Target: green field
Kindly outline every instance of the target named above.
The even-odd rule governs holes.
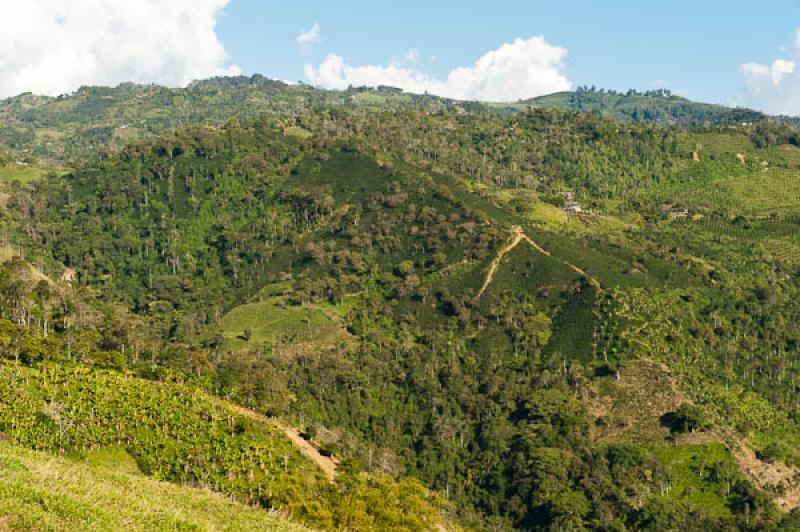
[[[663,194],[663,199],[689,206],[691,208],[712,208],[716,210],[724,209],[733,214],[753,215],[792,214],[800,212],[800,171],[793,169],[772,168],[767,171],[748,172],[743,175],[717,179],[704,183],[675,185],[669,194]]]
[[[132,530],[150,531],[161,530],[303,530],[271,511],[245,505],[208,489],[188,487],[150,479],[135,471],[135,462],[121,450],[94,454],[84,460],[71,459],[28,450],[3,442],[0,446],[0,529],[54,531],[89,530],[103,531]]]
[[[308,342],[320,343],[335,342],[348,334],[342,328],[342,316],[346,309],[346,305],[335,306],[331,305],[288,305],[275,300],[246,304],[234,308],[223,317],[222,322],[223,333],[230,346],[242,346],[248,343],[285,343],[294,344]]]
[[[663,463],[669,467],[671,472],[670,489],[667,496],[676,499],[683,499],[717,517],[730,517],[732,513],[728,505],[732,502],[725,492],[727,481],[733,482],[740,477],[736,463],[722,444],[716,443],[703,445],[686,445],[671,447],[659,447],[652,450],[653,454]],[[731,479],[724,479],[726,473],[730,474]]]
[[[46,168],[34,165],[20,165],[12,163],[4,166],[0,166],[0,181],[17,181],[21,183],[27,183],[40,178],[54,170],[51,168]]]

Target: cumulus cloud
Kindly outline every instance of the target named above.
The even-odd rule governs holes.
[[[351,66],[338,54],[330,54],[319,66],[305,65],[305,77],[310,83],[327,88],[345,89],[349,86],[372,86],[387,85],[397,87],[413,93],[428,93],[456,99],[471,99],[491,101],[512,101],[570,89],[571,85],[564,72],[564,59],[568,50],[547,43],[543,37],[537,36],[526,39],[517,39],[485,54],[472,65],[455,68],[443,80],[432,76],[408,61],[393,61],[386,65]]]
[[[319,41],[321,33],[319,22],[315,22],[310,30],[301,32],[296,39],[297,44],[306,52],[310,51],[311,47]]]
[[[770,65],[766,65],[754,63],[749,63],[741,65],[741,70],[745,76],[747,85],[751,91],[757,93],[766,88],[771,87],[776,88],[780,86],[782,81],[790,75],[794,73],[796,65],[794,61],[780,59],[775,61]]]
[[[26,0],[5,3],[0,21],[0,98],[28,91],[52,95],[71,91],[82,85],[115,85],[124,81],[182,86],[193,80],[216,75],[231,75],[240,73],[238,67],[227,65],[228,57],[215,32],[216,19],[229,0]]]
[[[737,99],[735,103],[776,114],[800,115],[800,73],[797,69],[797,63],[800,59],[800,30],[797,30],[792,46],[785,49],[786,56],[775,60],[768,64],[748,63],[741,65],[740,70],[744,77],[745,90]]]

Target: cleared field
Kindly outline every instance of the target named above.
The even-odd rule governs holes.
[[[752,154],[756,149],[751,140],[748,136],[740,132],[732,132],[730,133],[696,133],[685,136],[680,148],[684,151],[694,151],[698,144],[702,146],[701,151],[701,156],[716,155],[723,154],[733,156],[737,153],[744,153],[748,155]]]
[[[684,445],[672,447],[658,447],[653,449],[653,454],[663,463],[669,466],[672,473],[670,490],[667,497],[679,500],[687,500],[718,517],[727,517],[731,515],[732,497],[726,497],[722,488],[724,483],[720,471],[736,471],[736,465],[731,455],[721,443],[696,445]]]
[[[669,201],[696,208],[712,208],[716,210],[725,209],[734,214],[753,215],[768,215],[772,213],[782,215],[800,212],[800,170],[772,168],[766,172],[754,172],[728,178],[722,178],[696,184],[683,184],[671,187],[671,190],[664,190],[656,194],[664,201]]]
[[[346,305],[336,307],[329,305],[305,305],[299,306],[285,305],[278,301],[274,300],[247,304],[236,307],[223,317],[222,323],[223,333],[229,346],[234,347],[243,347],[249,344],[261,344],[265,343],[300,346],[307,344],[321,348],[334,346],[340,342],[348,342],[351,338],[343,327],[342,318],[347,309]]]

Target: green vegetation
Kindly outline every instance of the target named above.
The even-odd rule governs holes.
[[[24,164],[10,163],[4,166],[0,166],[0,181],[26,183],[38,179],[52,171],[50,169],[32,165]]]
[[[362,529],[373,526],[419,530],[439,519],[434,496],[413,480],[395,481],[387,478],[344,475],[333,485],[324,480],[288,441],[277,427],[259,424],[229,408],[181,385],[149,382],[112,373],[78,367],[45,366],[33,369],[7,364],[0,366],[0,405],[0,431],[18,443],[32,448],[82,455],[88,452],[90,462],[99,460],[95,449],[120,445],[134,458],[139,469],[156,478],[206,486],[268,508],[279,508],[309,525],[330,528]]]
[[[326,345],[337,347],[340,342],[347,343],[350,337],[342,320],[347,306],[317,305],[294,306],[286,303],[281,304],[275,300],[270,302],[244,304],[234,308],[222,318],[221,327],[228,346],[241,348],[245,343],[257,344],[282,345],[287,352],[296,352],[305,345],[312,344],[315,350]]]
[[[657,90],[642,92],[631,90],[624,92],[584,87],[579,87],[576,91],[558,93],[539,97],[520,102],[546,108],[561,109],[597,113],[603,116],[619,120],[636,121],[684,126],[696,126],[706,124],[733,124],[763,120],[767,118],[762,113],[748,109],[730,108],[717,105],[692,102],[685,98],[673,94],[667,90]]]
[[[695,507],[703,509],[715,517],[730,517],[738,504],[742,504],[742,493],[737,493],[735,486],[743,486],[743,479],[736,463],[724,447],[718,444],[669,447],[659,447],[652,450],[654,456],[668,467],[672,473],[667,497],[677,500],[685,500]]]
[[[121,445],[149,475],[178,482],[199,483],[251,503],[282,510],[299,522],[326,529],[423,529],[454,520],[474,528],[653,530],[769,530],[795,523],[800,491],[800,404],[797,400],[800,340],[799,135],[790,125],[747,111],[697,105],[663,92],[619,94],[586,90],[504,108],[407,95],[389,88],[327,92],[251,78],[204,81],[182,90],[132,86],[87,90],[56,100],[25,96],[3,103],[0,120],[27,118],[34,136],[15,136],[12,155],[29,148],[44,162],[76,161],[74,172],[6,186],[1,217],[8,244],[25,254],[0,266],[0,414],[0,431],[33,448],[81,455]],[[310,445],[339,460],[337,479],[331,484],[260,413],[301,428]],[[256,411],[245,416],[231,401]]]
[[[93,457],[85,461],[56,457],[0,442],[0,512],[3,516],[3,527],[12,530],[31,529],[61,531],[81,529],[103,531],[124,530],[243,530],[266,529],[279,531],[303,530],[284,518],[266,510],[242,504],[207,489],[185,487],[149,479],[125,466],[125,454],[117,452],[100,463]]]

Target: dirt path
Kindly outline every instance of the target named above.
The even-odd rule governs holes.
[[[331,457],[323,456],[316,447],[302,437],[298,429],[273,420],[274,424],[283,430],[286,435],[299,450],[302,455],[316,464],[332,483],[335,479],[337,462]]]
[[[225,402],[216,397],[206,395],[206,398],[217,404],[224,404],[225,408],[229,409],[238,414],[261,423],[273,425],[281,429],[303,456],[316,464],[319,468],[332,483],[335,480],[338,461],[331,457],[323,456],[315,446],[300,435],[300,431],[296,428],[288,425],[275,419],[264,416],[241,406]]]
[[[543,248],[526,234],[521,226],[515,226],[513,229],[513,237],[510,243],[500,250],[492,262],[488,271],[483,285],[475,297],[475,301],[479,299],[490,285],[499,267],[504,256],[513,250],[524,240],[533,247],[537,251],[551,258],[552,254]],[[580,275],[586,277],[591,284],[599,291],[601,287],[600,283],[586,272],[578,267],[562,259],[556,259]]]
[[[491,283],[498,268],[504,256],[515,248],[526,236],[523,230],[519,225],[514,228],[514,236],[510,244],[500,250],[492,262],[484,282],[475,299],[479,299]]]

